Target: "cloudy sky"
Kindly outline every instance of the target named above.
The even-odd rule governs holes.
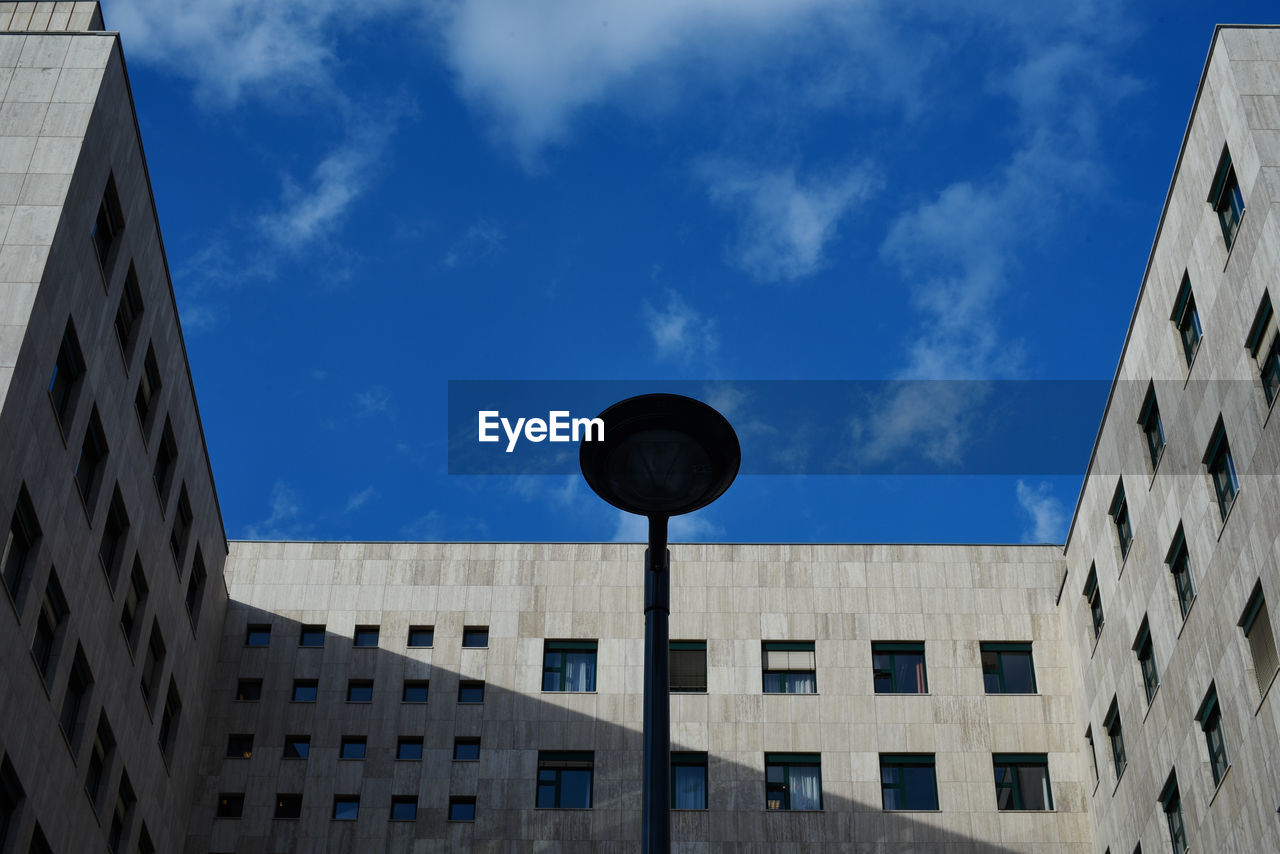
[[[553,380],[663,380],[964,379],[1110,379],[1114,370],[1215,22],[1267,22],[1270,3],[1011,3],[1006,0],[545,0],[288,0],[103,0],[105,23],[121,34],[228,534],[232,538],[640,540],[643,526],[606,506],[577,477],[447,475],[447,381],[472,379]],[[1061,542],[1081,477],[1029,471],[1020,476],[743,476],[717,504],[673,525],[673,540]]]

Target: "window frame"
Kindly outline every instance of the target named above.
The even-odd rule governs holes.
[[[480,762],[481,737],[455,737],[454,741],[452,757],[452,762]],[[468,755],[464,756],[460,754],[460,748],[468,748],[468,753],[470,752],[470,748],[474,748],[474,756]]]
[[[669,642],[669,669],[670,693],[708,693],[707,644],[706,640],[674,640]],[[699,667],[682,668],[681,677],[688,680],[688,684],[677,684],[677,663],[677,658],[692,661],[701,660],[701,687],[696,687],[697,671]]]
[[[1105,625],[1105,613],[1098,584],[1096,565],[1092,565],[1083,590],[1083,595],[1089,609],[1090,623],[1093,633],[1093,639],[1095,646]]]
[[[345,703],[365,704],[372,703],[374,695],[374,679],[348,679]]]
[[[1173,854],[1185,854],[1188,850],[1185,822],[1182,812],[1180,792],[1176,776],[1176,770],[1172,770],[1158,798],[1165,816],[1170,838]]]
[[[429,688],[430,680],[414,679],[405,679],[402,684],[402,692],[401,703],[421,704],[429,702],[430,690]],[[417,691],[420,688],[422,692],[422,699],[410,699],[409,694],[411,690]]]
[[[1157,469],[1167,444],[1153,381],[1149,385],[1148,390],[1139,414],[1138,423],[1142,430],[1147,443],[1148,453],[1153,472]]]
[[[1239,492],[1239,481],[1223,420],[1221,414],[1211,440],[1203,460],[1213,486],[1218,508],[1224,523],[1229,516]]]
[[[1127,765],[1127,755],[1123,735],[1123,726],[1118,707],[1118,698],[1114,696],[1104,720],[1104,730],[1107,735],[1113,761],[1113,768],[1118,782],[1122,778]]]
[[[980,655],[985,693],[989,695],[1034,695],[1039,693],[1036,679],[1033,646],[1032,642],[980,641]],[[1029,691],[1016,691],[1007,689],[1005,671],[1005,655],[1026,655],[1030,682]],[[996,667],[994,671],[988,671],[986,658],[988,654],[996,655]],[[988,685],[987,678],[988,674],[996,676],[997,690],[992,691]]]
[[[380,642],[380,625],[359,625],[354,627],[352,638],[352,647],[356,649],[378,649]]]
[[[778,694],[810,694],[815,696],[818,692],[816,674],[816,641],[762,641],[761,647],[762,683],[762,693],[771,695]],[[783,667],[773,667],[770,663],[770,653],[808,653],[811,664],[809,668],[792,666],[791,655],[787,655],[788,663]],[[806,676],[813,690],[798,690],[804,683]],[[775,687],[771,690],[771,677],[776,680]]]
[[[299,630],[298,645],[299,648],[323,648],[325,645],[325,641],[327,633],[327,624],[306,624],[301,626]]]
[[[485,693],[485,682],[482,680],[460,680],[458,684],[458,692],[457,703],[461,705],[478,705],[484,703]],[[474,692],[478,691],[478,695]]]
[[[434,644],[434,633],[435,629],[434,625],[414,625],[409,627],[406,643],[406,648],[412,649],[421,648],[433,648]],[[415,633],[425,633],[429,634],[428,643],[415,642]]]
[[[937,779],[936,764],[936,755],[932,753],[881,753],[879,757],[882,810],[888,812],[926,811],[933,812],[940,811],[940,802]],[[929,768],[932,785],[932,800],[930,805],[908,803],[908,786],[905,774],[906,768]],[[888,794],[891,790],[897,793],[901,805],[890,807],[888,803]],[[885,775],[887,770],[896,770],[902,774],[897,781],[885,781]]]
[[[878,695],[928,695],[927,659],[925,641],[873,641],[871,645],[873,685],[874,693]],[[897,664],[897,656],[919,656],[920,660],[918,667],[917,690],[912,691],[902,690],[898,683],[899,668]],[[876,664],[877,657],[889,656],[890,662],[887,669]],[[886,675],[889,681],[887,690],[881,690],[881,679]]]
[[[594,804],[594,751],[538,751],[538,758],[535,809],[591,809]],[[563,774],[568,771],[584,771],[588,774],[586,789],[587,801],[586,805],[563,805],[562,800],[564,784]],[[550,786],[553,804],[544,806],[542,795],[545,786]],[[544,780],[544,771],[552,774],[552,780]]]
[[[1154,652],[1154,644],[1151,636],[1148,615],[1144,616],[1132,648],[1138,663],[1143,683],[1148,709],[1153,702],[1160,685],[1159,668]]]
[[[772,752],[765,754],[765,788],[766,792],[765,805],[766,811],[789,812],[823,811],[823,792],[820,753],[784,753]],[[793,807],[791,801],[791,778],[792,768],[817,768],[818,794],[818,803],[816,807]],[[770,770],[781,768],[781,781],[770,781]],[[778,795],[777,806],[771,806],[773,795]]]
[[[272,820],[297,820],[301,819],[303,793],[281,793],[277,792],[275,798],[275,807]]]
[[[421,736],[398,736],[397,740],[396,757],[396,761],[422,761],[424,756],[424,738]],[[405,748],[416,747],[417,756],[404,756]]]
[[[1175,595],[1177,599],[1182,619],[1186,620],[1194,603],[1197,594],[1189,556],[1189,552],[1182,523],[1180,522],[1165,559],[1175,587]]]
[[[1211,683],[1195,717],[1204,735],[1210,768],[1215,788],[1221,785],[1231,766],[1229,754],[1226,746],[1221,717],[1221,712],[1215,683]]]
[[[595,693],[598,667],[598,640],[549,640],[544,640],[542,682],[542,693]],[[570,689],[566,675],[570,670],[570,656],[584,656],[589,653],[590,660],[586,687]],[[553,655],[559,658],[553,667],[550,662]],[[556,679],[554,686],[548,687],[553,675]]]
[[[993,754],[993,769],[995,773],[995,786],[997,805],[997,810],[1001,812],[1055,812],[1052,790],[1052,785],[1047,754]],[[1027,768],[1044,769],[1044,793],[1047,798],[1047,805],[1042,808],[1031,808],[1026,806],[1026,796],[1023,791],[1024,783],[1019,770]],[[1008,789],[1010,793],[1010,805],[1006,807],[1001,806],[1001,789]],[[1001,782],[1000,773],[1001,768],[1012,770],[1012,775],[1007,783]]]
[[[709,807],[709,789],[708,756],[707,752],[689,751],[671,751],[670,756],[670,810],[675,811],[706,811]],[[679,806],[677,802],[678,798],[678,781],[681,775],[677,769],[687,769],[690,768],[701,769],[701,786],[702,802],[700,806]]]
[[[1131,550],[1134,538],[1131,516],[1127,504],[1127,498],[1122,478],[1119,480],[1109,511],[1116,533],[1122,564],[1126,561]]]
[[[333,798],[333,805],[331,813],[331,821],[358,821],[360,808],[360,796],[356,794],[335,794]]]
[[[1260,577],[1255,583],[1243,612],[1237,624],[1242,631],[1248,646],[1260,698],[1265,697],[1277,673],[1280,673],[1280,653],[1277,648],[1268,608]],[[1268,658],[1259,664],[1259,652],[1264,653]],[[1258,632],[1255,638],[1254,631]]]
[[[416,822],[418,815],[418,800],[416,796],[412,795],[396,795],[391,798],[389,821],[398,822]],[[411,807],[411,815],[398,815],[397,807]]]
[[[489,626],[464,626],[461,644],[462,648],[488,648],[489,644]],[[483,643],[476,642],[482,639]]]
[[[1243,196],[1230,154],[1228,145],[1224,145],[1207,200],[1217,215],[1227,251],[1230,252],[1239,236],[1239,229],[1246,207]]]
[[[366,759],[368,746],[368,737],[363,735],[344,735],[340,737],[339,752],[339,761],[362,761]]]
[[[468,823],[475,823],[477,812],[476,802],[477,800],[475,796],[461,796],[455,795],[449,797],[447,817],[447,821],[451,822]],[[464,808],[470,807],[470,817],[461,817],[455,814],[455,808]]]
[[[1185,271],[1174,305],[1173,311],[1170,318],[1178,332],[1188,371],[1194,363],[1203,335],[1203,330],[1189,277],[1189,272]]]
[[[294,679],[292,684],[291,697],[290,703],[314,703],[318,702],[318,679]],[[299,700],[299,694],[300,690],[304,692],[309,689],[311,693],[309,700],[305,696]]]
[[[310,734],[287,734],[284,739],[281,760],[300,761],[305,761],[309,759],[311,740]]]

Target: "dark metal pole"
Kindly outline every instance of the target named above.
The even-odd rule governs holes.
[[[667,549],[668,516],[649,516],[649,545],[645,555],[645,625],[643,742],[644,770],[642,848],[643,854],[667,854],[670,850],[670,777],[669,632],[670,598],[669,553]]]

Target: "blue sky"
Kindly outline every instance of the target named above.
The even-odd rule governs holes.
[[[1265,23],[1275,7],[1264,3],[1164,4],[762,0],[460,0],[430,3],[419,0],[102,0],[108,28],[120,29],[227,531],[232,538],[560,540],[640,540],[644,526],[600,502],[577,476],[448,476],[446,413],[448,380],[654,380],[801,380],[824,379],[1108,379],[1112,377],[1215,22]],[[1082,478],[1029,472],[1022,476],[743,476],[717,504],[672,524],[673,541],[1061,542]]]

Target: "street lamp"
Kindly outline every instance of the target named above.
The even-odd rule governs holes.
[[[685,514],[710,504],[728,489],[738,472],[742,450],[730,423],[715,409],[692,398],[671,394],[649,394],[626,399],[607,408],[599,417],[604,423],[604,441],[582,441],[579,462],[588,485],[604,500],[623,511],[648,517],[648,547],[645,553],[644,760],[642,850],[646,854],[659,854],[670,850],[670,784],[669,627],[670,603],[669,554],[667,548],[668,521],[671,516]]]

